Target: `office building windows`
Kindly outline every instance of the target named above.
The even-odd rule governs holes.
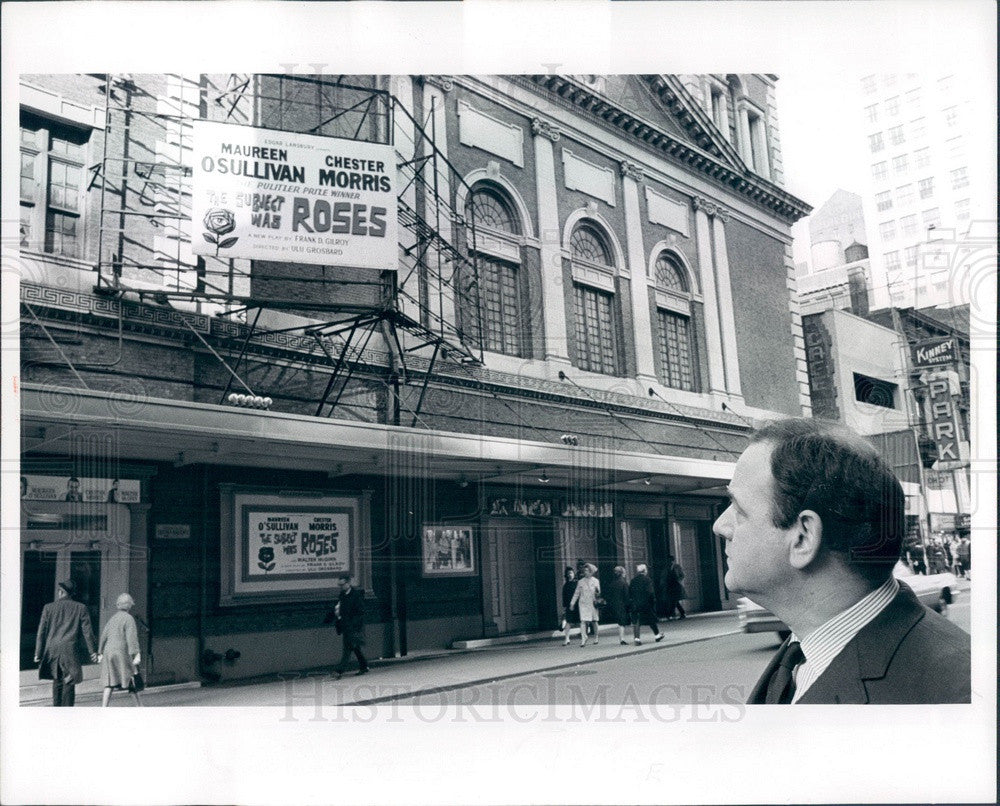
[[[899,252],[894,250],[883,254],[885,269],[898,269],[900,266],[900,257]]]
[[[966,167],[960,167],[950,171],[951,179],[951,186],[954,191],[968,186],[969,182]]]
[[[878,108],[878,104],[873,104],[866,107],[865,110],[866,118],[869,123],[877,123],[879,118]]]
[[[883,161],[872,164],[872,171],[873,179],[877,181],[884,180],[888,177],[887,166],[887,162]]]
[[[871,153],[876,153],[884,149],[883,136],[881,132],[869,135],[869,145]]]
[[[948,140],[947,143],[949,150],[949,159],[955,162],[964,160],[966,156],[966,152],[964,139],[961,137],[956,137]]]
[[[905,154],[894,157],[892,161],[894,173],[898,175],[906,172],[908,167],[908,156]]]
[[[896,188],[896,199],[899,206],[902,207],[908,206],[915,201],[914,185],[911,183]]]
[[[910,126],[911,138],[914,140],[920,140],[926,138],[926,119],[922,117],[911,121]]]
[[[918,250],[918,246],[915,245],[909,246],[904,249],[904,255],[905,265],[908,267],[912,267],[917,264]]]
[[[930,157],[930,149],[926,147],[915,150],[916,167],[921,168],[929,166],[931,160]]]
[[[901,217],[900,221],[901,232],[904,237],[915,235],[917,231],[917,216],[914,214]]]
[[[956,218],[959,220],[968,220],[970,217],[970,199],[966,198],[955,201]]]
[[[952,106],[943,110],[944,118],[946,126],[950,128],[956,126],[958,122],[958,106]]]
[[[918,181],[919,195],[921,199],[926,199],[932,197],[934,192],[934,181],[933,177],[928,177]]]
[[[893,205],[891,195],[889,191],[876,193],[876,202],[877,210],[881,212],[891,209]]]
[[[900,101],[899,96],[894,96],[885,100],[885,109],[887,116],[891,117],[898,116],[900,112]]]
[[[861,79],[861,84],[862,90],[866,95],[875,92],[877,86],[876,83],[876,75],[869,75]]]
[[[891,145],[899,145],[905,142],[905,138],[902,124],[897,126],[891,127],[888,132]]]
[[[896,235],[896,229],[894,219],[889,221],[881,222],[879,226],[880,237],[881,237],[883,241],[888,241],[894,239]]]
[[[939,208],[931,208],[923,211],[923,221],[925,228],[935,227],[940,226],[941,221]]]

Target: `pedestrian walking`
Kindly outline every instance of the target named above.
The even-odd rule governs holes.
[[[75,583],[71,580],[58,583],[56,600],[44,606],[37,634],[34,661],[39,664],[39,680],[53,680],[53,707],[72,707],[75,702],[75,685],[83,680],[82,666],[88,662],[95,663],[97,659],[95,640],[88,609],[83,604],[72,599],[76,592]]]
[[[962,536],[958,550],[958,555],[961,566],[963,578],[971,579],[971,543],[969,538]]]
[[[614,572],[614,577],[608,585],[605,594],[606,605],[605,610],[605,615],[607,619],[617,622],[619,634],[620,644],[625,645],[625,629],[630,623],[628,603],[629,598],[625,567],[615,565]]]
[[[666,619],[671,619],[676,611],[680,620],[686,618],[686,614],[681,603],[687,596],[683,583],[684,572],[681,566],[677,563],[672,555],[667,556],[667,568],[665,572],[665,580],[664,589],[666,600]]]
[[[599,612],[595,603],[601,592],[600,584],[595,575],[597,568],[592,564],[588,563],[583,566],[584,576],[578,580],[576,588],[570,603],[570,607],[578,606],[581,623],[581,647],[586,646],[587,640],[587,624],[592,625],[594,634],[594,644],[598,643]]]
[[[141,657],[136,620],[129,612],[134,605],[134,599],[127,593],[123,593],[116,599],[117,612],[109,619],[101,633],[98,650],[98,658],[101,664],[101,679],[103,687],[102,707],[107,707],[114,690],[127,690],[132,694],[137,706],[142,706],[140,692],[143,686],[139,668]]]
[[[561,628],[564,634],[564,645],[570,645],[570,632],[573,627],[580,625],[579,608],[571,605],[577,585],[577,575],[572,567],[567,567],[564,572],[564,581],[561,592],[562,612]]]
[[[648,574],[648,570],[646,564],[637,564],[636,569],[636,574],[629,584],[629,601],[633,627],[634,643],[639,646],[641,642],[640,632],[642,625],[649,626],[653,632],[656,641],[660,641],[663,636],[658,627],[655,609],[655,595],[653,583]]]
[[[327,614],[326,623],[334,621],[337,632],[342,636],[343,645],[341,658],[334,670],[335,678],[340,679],[347,667],[352,653],[356,656],[359,666],[356,676],[366,674],[369,670],[368,662],[362,651],[364,642],[363,591],[352,586],[352,578],[350,573],[342,573],[337,577],[340,588],[340,595],[332,612]]]

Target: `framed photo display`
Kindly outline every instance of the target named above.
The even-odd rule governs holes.
[[[477,571],[472,527],[441,524],[424,524],[422,531],[422,577],[442,577],[475,576]]]

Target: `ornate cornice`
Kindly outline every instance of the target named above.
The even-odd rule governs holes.
[[[533,135],[545,137],[553,142],[559,141],[562,132],[554,125],[537,117],[532,119],[531,124],[531,128]]]
[[[653,122],[640,117],[612,100],[569,76],[547,74],[511,78],[516,82],[538,86],[547,89],[566,105],[580,110],[640,141],[654,151],[703,175],[732,192],[771,212],[788,223],[793,223],[812,211],[812,207],[774,183],[751,172],[745,167],[713,152],[713,147],[702,137],[698,145],[682,139]],[[655,91],[657,84],[654,77],[645,77],[653,82]]]
[[[642,167],[627,160],[620,162],[620,172],[623,177],[627,177],[639,182],[643,182],[645,179],[645,175]]]
[[[452,91],[455,85],[451,77],[446,75],[424,75],[423,78],[424,82],[441,90],[446,93]]]

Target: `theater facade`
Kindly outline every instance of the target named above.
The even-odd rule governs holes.
[[[340,649],[324,617],[334,596],[336,573],[350,571],[364,590],[370,655],[389,657],[469,639],[556,629],[563,569],[588,560],[609,580],[614,566],[646,563],[658,585],[669,554],[685,568],[689,613],[734,607],[724,585],[725,555],[710,526],[724,505],[724,487],[754,423],[810,413],[808,378],[791,254],[790,226],[811,209],[784,189],[773,75],[500,76],[114,75],[23,75],[20,138],[22,668],[30,668],[37,619],[60,579],[74,578],[97,625],[105,623],[122,591],[135,597],[152,683],[230,679],[330,665]]]

